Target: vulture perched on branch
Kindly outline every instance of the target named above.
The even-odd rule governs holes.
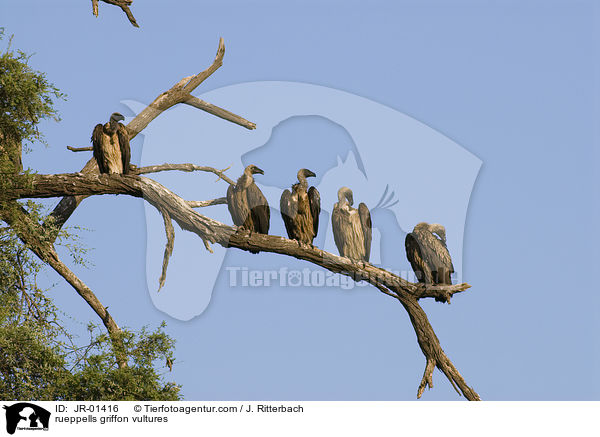
[[[370,254],[372,235],[372,227],[370,211],[364,203],[360,203],[358,209],[352,207],[353,203],[353,193],[348,187],[341,187],[338,192],[338,201],[334,206],[332,214],[332,225],[335,242],[340,255],[355,260],[369,262]]]
[[[318,191],[314,186],[309,188],[306,178],[316,176],[315,173],[307,169],[300,169],[297,174],[298,182],[292,186],[292,191],[286,189],[282,194],[280,202],[280,210],[286,229],[289,238],[299,241],[300,243],[311,244],[316,236],[318,231],[320,208],[320,195]]]
[[[109,122],[103,125],[98,123],[94,128],[91,140],[93,145],[93,155],[96,160],[101,174],[105,173],[114,174],[129,174],[130,154],[129,135],[126,127],[118,121],[125,120],[122,114],[114,112],[111,116]]]
[[[416,225],[413,231],[406,236],[405,243],[407,256],[419,282],[429,285],[435,285],[439,284],[448,285],[452,285],[451,274],[455,272],[450,255],[446,245],[446,232],[444,226],[437,224],[430,224],[423,222]]]
[[[235,225],[253,232],[257,232],[263,234],[268,234],[270,218],[270,210],[267,200],[254,181],[253,174],[264,174],[264,171],[254,165],[250,165],[245,168],[243,175],[237,181],[235,185],[230,185],[227,191],[227,201],[230,214]],[[258,251],[250,251],[253,253],[258,253]]]

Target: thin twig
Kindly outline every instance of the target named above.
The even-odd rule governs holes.
[[[220,197],[222,198],[210,199],[212,200],[198,201],[186,201],[188,205],[192,208],[197,208],[210,206],[222,204],[227,204],[227,198],[225,197]]]
[[[191,163],[177,164],[166,164],[140,167],[134,170],[131,174],[145,174],[166,171],[183,171],[187,172],[200,171],[213,173],[218,176],[218,178],[225,181],[231,185],[236,183],[224,174],[230,167],[221,170],[207,166],[199,166]]]
[[[79,147],[67,146],[67,149],[74,152],[93,151],[93,147],[92,146],[84,147]]]

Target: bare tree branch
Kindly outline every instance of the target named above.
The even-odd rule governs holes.
[[[429,389],[433,388],[432,376],[436,365],[436,360],[428,358],[426,361],[426,366],[422,380],[418,388],[417,396],[418,400],[422,395],[427,385]]]
[[[192,96],[182,103],[184,103],[207,112],[225,120],[232,122],[246,128],[250,130],[256,129],[256,124],[249,121],[239,116],[217,106],[202,100],[194,96]]]
[[[32,175],[30,184],[15,184],[14,188],[9,188],[0,196],[10,200],[27,197],[37,198],[70,195],[121,194],[142,197],[159,210],[166,210],[182,229],[195,233],[203,240],[204,244],[213,243],[248,251],[260,251],[276,253],[307,261],[333,272],[348,276],[357,281],[366,281],[387,295],[398,299],[408,313],[420,347],[427,361],[426,369],[418,390],[419,397],[427,385],[432,386],[432,365],[438,368],[449,380],[453,386],[469,400],[480,400],[479,395],[469,386],[445,353],[424,311],[418,303],[418,299],[430,297],[440,301],[448,301],[454,294],[468,289],[470,285],[465,283],[456,285],[428,287],[409,282],[392,273],[368,263],[358,262],[326,252],[320,249],[281,237],[249,232],[231,227],[200,214],[193,210],[187,202],[157,182],[140,176],[128,175],[110,175],[90,176],[78,174]]]
[[[164,223],[167,241],[166,244],[163,259],[162,270],[161,275],[159,279],[159,286],[158,291],[160,291],[164,285],[166,278],[166,276],[169,260],[172,254],[174,246],[174,236],[175,238],[174,230],[170,215],[167,210],[161,208],[160,211],[162,215]]]
[[[204,207],[222,204],[227,204],[227,200],[225,196],[220,198],[203,201],[187,201],[188,206],[192,207],[190,208],[195,208]]]
[[[197,171],[210,172],[216,174],[221,179],[232,185],[236,183],[223,173],[231,167],[219,170],[212,167],[195,165],[190,163],[180,164],[166,164],[141,167],[136,169],[131,173],[136,174],[145,174],[166,171],[181,171],[190,172]]]
[[[153,120],[166,110],[179,103],[184,103],[195,100],[190,93],[212,74],[222,65],[225,52],[224,38],[220,38],[216,56],[210,67],[197,74],[183,78],[168,90],[162,93],[133,119],[127,126],[130,140],[138,134]],[[61,200],[50,215],[50,219],[46,225],[61,228],[86,196],[67,196]],[[227,120],[241,125],[249,129],[254,129],[255,125],[241,117],[211,105],[208,107],[200,108]],[[95,159],[91,158],[80,172],[86,174],[99,174],[98,168]],[[117,1],[132,1],[130,0],[113,0]]]
[[[135,27],[139,27],[129,7],[132,3],[132,0],[100,0],[106,3],[120,7],[127,17],[131,24]],[[98,0],[92,0],[93,12],[94,16],[98,17]]]
[[[93,151],[93,147],[91,146],[83,147],[79,147],[67,146],[67,149],[72,151],[74,152]]]

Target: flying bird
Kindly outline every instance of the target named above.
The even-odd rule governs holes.
[[[93,146],[93,154],[99,167],[100,173],[119,174],[129,174],[130,152],[129,137],[126,126],[118,122],[124,120],[124,116],[116,112],[111,115],[109,122],[103,125],[97,124],[94,129],[91,139]]]
[[[303,168],[297,172],[298,183],[292,185],[292,191],[286,189],[282,194],[280,202],[280,210],[286,229],[289,238],[299,241],[300,243],[311,244],[318,233],[319,218],[320,210],[320,195],[318,191],[314,186],[308,187],[307,177],[312,177],[316,176],[314,172]]]
[[[452,285],[451,274],[455,272],[450,255],[446,245],[446,232],[444,227],[440,224],[430,224],[422,222],[415,226],[412,233],[407,234],[405,241],[406,253],[409,260],[419,282],[429,285],[435,285],[439,284]]]
[[[235,225],[253,232],[257,232],[263,234],[268,234],[270,217],[270,211],[268,203],[265,197],[254,181],[253,174],[264,174],[264,171],[254,165],[250,165],[245,168],[244,172],[237,181],[235,185],[230,185],[227,191],[227,198],[228,208]]]
[[[370,211],[364,203],[360,203],[358,209],[352,207],[353,203],[353,193],[348,187],[343,187],[338,190],[338,202],[334,204],[332,215],[332,225],[335,242],[340,255],[355,260],[368,262],[370,257],[372,234],[372,225]]]

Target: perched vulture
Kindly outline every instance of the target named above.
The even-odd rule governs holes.
[[[360,203],[358,209],[353,208],[353,193],[348,187],[341,187],[338,192],[338,201],[334,206],[332,214],[332,225],[335,242],[341,256],[360,261],[369,261],[372,236],[372,229],[371,216],[367,207],[364,203]]]
[[[313,172],[307,169],[300,169],[297,174],[298,183],[292,185],[292,191],[286,189],[281,196],[280,205],[280,210],[287,232],[289,238],[297,240],[302,243],[311,244],[316,236],[318,231],[320,209],[320,195],[318,191],[314,186],[309,188],[306,178],[317,176]]]
[[[129,136],[126,127],[118,121],[125,120],[122,114],[114,112],[111,116],[109,122],[103,125],[98,123],[94,128],[91,140],[93,145],[93,155],[96,160],[101,173],[108,173],[125,174],[129,173],[130,153]]]
[[[253,174],[264,174],[264,171],[254,165],[250,165],[245,168],[244,172],[235,185],[230,185],[227,191],[227,198],[228,208],[235,225],[251,231],[263,234],[268,234],[270,217],[270,210],[266,198],[254,182]]]
[[[423,222],[416,225],[413,231],[406,236],[405,243],[407,257],[410,262],[419,282],[430,285],[443,284],[452,285],[451,274],[455,272],[450,255],[446,245],[446,234],[444,226],[437,224],[430,224]]]

